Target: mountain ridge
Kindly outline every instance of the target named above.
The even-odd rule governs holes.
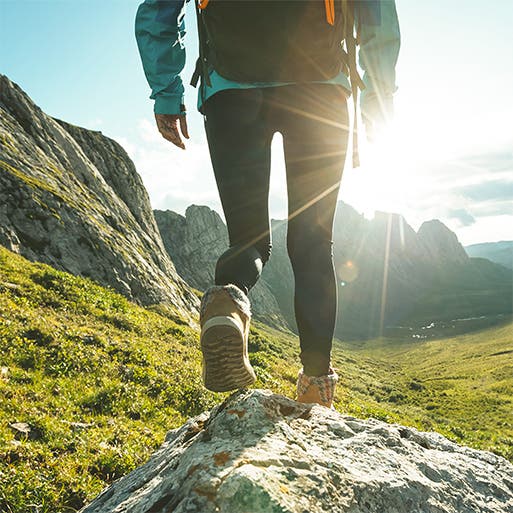
[[[106,283],[133,299],[145,304],[168,302],[194,325],[200,300],[189,285],[180,278],[164,247],[153,216],[148,195],[132,161],[118,143],[100,134],[50,117],[34,104],[21,88],[0,74],[0,244],[31,259],[45,262],[78,275],[89,276],[101,283]]]
[[[372,337],[396,325],[421,325],[440,320],[449,321],[458,317],[476,317],[511,313],[511,299],[507,285],[513,281],[513,274],[501,266],[469,257],[453,232],[437,219],[424,222],[417,232],[397,213],[377,212],[374,218],[369,220],[350,206],[339,200],[334,222],[333,251],[339,298],[335,337]],[[177,262],[184,262],[187,267],[176,265],[185,280],[195,280],[197,276],[203,276],[202,287],[212,280],[216,259],[228,246],[227,230],[219,214],[209,207],[194,205],[187,209],[187,219],[169,210],[166,215],[156,210],[156,216],[163,239],[168,240],[173,249],[172,258]],[[271,227],[273,250],[256,288],[265,283],[266,298],[256,294],[252,298],[256,318],[275,326],[282,326],[283,322],[271,322],[282,317],[286,328],[297,333],[293,302],[294,277],[286,249],[287,220],[271,219]],[[192,247],[182,243],[179,234],[186,225],[195,226]],[[181,221],[180,228],[173,233],[173,228],[162,221],[164,215]],[[478,293],[488,296],[485,304],[479,299]],[[274,303],[267,300],[269,296],[274,299]],[[270,323],[269,312],[274,316]]]

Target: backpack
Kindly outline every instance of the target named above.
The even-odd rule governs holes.
[[[193,0],[195,4],[199,41],[199,55],[191,82],[195,88],[200,77],[210,86],[208,70],[210,66],[224,78],[238,82],[300,82],[331,79],[343,70],[349,76],[355,105],[358,88],[365,88],[356,67],[356,50],[358,31],[355,25],[355,1],[347,0]],[[357,157],[355,150],[356,125],[353,130],[353,166]]]

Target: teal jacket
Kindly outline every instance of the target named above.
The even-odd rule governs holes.
[[[135,34],[144,71],[152,92],[150,98],[155,100],[154,112],[160,114],[181,114],[184,109],[184,86],[180,74],[184,68],[186,52],[184,43],[185,29],[185,2],[190,0],[146,0],[138,6],[135,22]],[[360,31],[359,64],[364,73],[362,78],[366,87],[361,96],[361,104],[362,114],[378,104],[388,110],[392,102],[393,93],[396,91],[395,70],[400,44],[400,33],[395,4],[395,0],[360,0],[359,19]],[[228,80],[218,74],[214,70],[210,70],[211,87],[203,83],[205,100],[220,90],[283,85],[286,82],[241,83]],[[349,95],[351,90],[348,78],[343,72],[334,78],[323,82],[340,84],[347,89]],[[202,95],[198,94],[197,107],[201,113]]]

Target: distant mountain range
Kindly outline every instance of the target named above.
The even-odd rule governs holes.
[[[499,242],[493,242],[483,243],[466,246],[465,249],[468,255],[472,257],[486,258],[491,261],[502,265],[513,270],[513,241],[501,241]]]
[[[339,201],[334,224],[334,260],[339,286],[339,306],[336,331],[336,337],[364,338],[374,336],[387,326],[428,324],[435,321],[510,313],[513,272],[485,259],[469,257],[453,232],[437,219],[425,222],[416,233],[399,214],[379,212],[372,221],[366,219],[349,205]],[[164,241],[179,274],[196,288],[203,289],[212,283],[216,260],[228,245],[227,230],[218,213],[205,206],[190,205],[183,216],[171,211],[155,211],[155,216]],[[293,306],[294,279],[286,248],[286,220],[271,221],[273,246],[271,258],[264,268],[261,279],[250,293],[254,312],[259,319],[277,327],[285,326],[297,333]]]
[[[0,74],[0,244],[32,260],[42,261],[62,270],[93,279],[144,305],[164,303],[175,309],[193,325],[197,320],[200,292],[213,283],[216,259],[228,246],[227,230],[219,214],[206,206],[190,205],[183,216],[171,211],[152,211],[147,193],[133,163],[120,145],[98,132],[84,129],[50,117],[41,111],[19,87]],[[427,221],[416,233],[399,214],[379,213],[369,221],[347,204],[339,201],[334,227],[334,257],[338,283],[339,305],[336,336],[361,338],[377,335],[384,326],[407,325],[461,317],[511,314],[512,270],[489,260],[469,257],[453,232],[437,220]],[[294,279],[286,247],[287,220],[272,220],[273,252],[259,282],[250,293],[255,317],[276,328],[297,332],[294,314]]]

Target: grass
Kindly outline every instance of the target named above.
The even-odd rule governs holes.
[[[0,247],[0,511],[8,513],[43,513],[74,512],[97,495],[106,485],[140,465],[163,442],[166,431],[181,425],[186,419],[214,406],[228,394],[214,394],[202,387],[198,333],[179,319],[171,307],[141,308],[111,290],[23,258]],[[456,338],[414,343],[382,339],[355,344],[336,341],[333,356],[341,378],[336,397],[336,409],[360,417],[374,417],[427,430],[437,430],[452,439],[474,447],[491,450],[513,461],[513,431],[511,420],[513,381],[511,324]],[[255,386],[293,397],[299,362],[299,348],[296,335],[279,332],[254,320],[250,334],[250,357],[259,379]],[[10,426],[16,422],[29,423],[31,433],[21,434]]]

